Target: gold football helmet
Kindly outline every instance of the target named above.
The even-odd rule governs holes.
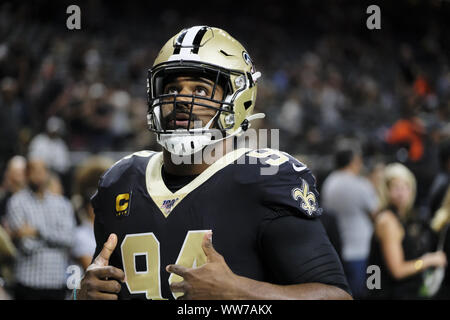
[[[264,117],[263,114],[252,115],[256,99],[257,87],[257,80],[261,74],[255,70],[252,60],[243,46],[226,32],[219,28],[204,26],[195,26],[183,30],[170,39],[162,48],[148,74],[147,88],[149,109],[148,114],[148,125],[150,130],[156,133],[158,142],[169,152],[180,155],[187,155],[199,151],[205,146],[245,131],[249,126],[249,121],[258,118]],[[164,88],[168,81],[178,75],[193,75],[207,78],[215,83],[210,97],[164,93]],[[173,113],[176,113],[177,98],[191,98],[188,129],[167,129],[163,124],[162,106],[169,104],[173,106]],[[193,105],[198,105],[216,110],[214,117],[204,126],[191,128],[192,114]],[[214,92],[219,84],[224,92],[221,100],[214,99]],[[221,130],[223,138],[212,140],[211,130]]]

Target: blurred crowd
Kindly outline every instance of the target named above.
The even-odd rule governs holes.
[[[418,259],[425,254],[448,249],[445,234],[448,215],[450,116],[450,19],[450,4],[444,1],[398,1],[381,5],[382,30],[369,31],[365,27],[365,1],[331,2],[320,5],[313,1],[303,1],[289,6],[262,0],[257,9],[252,5],[234,1],[220,8],[204,6],[185,8],[175,2],[164,7],[160,4],[136,2],[113,4],[98,0],[81,3],[82,30],[70,31],[65,26],[67,2],[25,3],[5,2],[0,5],[0,119],[4,120],[0,128],[0,214],[4,229],[0,229],[4,253],[0,258],[0,286],[9,289],[8,296],[14,296],[13,287],[18,281],[14,271],[27,250],[57,250],[42,254],[60,255],[67,265],[75,263],[86,268],[92,251],[92,211],[88,200],[95,190],[99,175],[122,154],[144,149],[159,150],[153,135],[147,131],[146,75],[159,49],[169,37],[187,26],[203,24],[221,27],[242,41],[262,75],[255,111],[266,113],[266,118],[257,124],[260,128],[280,128],[280,149],[296,156],[310,167],[316,176],[325,209],[324,223],[342,259],[356,297],[366,298],[370,296],[365,290],[366,266],[374,259],[379,262],[385,257],[382,233],[377,233],[378,220],[397,223],[397,232],[413,244],[393,251],[403,258],[385,267],[400,266],[399,277],[392,276],[388,288],[413,277],[399,261],[417,259],[426,265],[418,265],[414,286],[420,287],[420,297],[432,297],[422,285],[444,267],[445,257]],[[15,217],[34,207],[8,204],[14,194],[30,190],[35,170],[39,171],[42,197],[45,189],[60,200],[49,200],[49,207],[68,204],[67,221],[55,224],[67,226],[72,239],[49,234],[50,244],[24,241],[40,229],[32,221],[23,225]],[[382,194],[390,185],[385,178],[392,163],[403,166],[416,182],[408,184],[410,208],[395,208],[396,199]],[[338,196],[341,182],[358,191]],[[25,277],[21,279],[25,288],[33,287],[33,281]],[[438,297],[450,297],[443,284]],[[66,286],[65,280],[57,286],[50,286],[57,291]],[[354,177],[336,174],[350,171]],[[23,266],[20,273],[26,273],[30,266]],[[350,243],[358,243],[359,248],[352,248]],[[62,279],[68,276],[61,267]],[[358,163],[347,166],[355,159]]]
[[[435,178],[422,206],[418,206],[416,201],[419,181],[411,170],[399,162],[378,162],[376,167],[370,171],[364,170],[364,162],[361,150],[355,141],[342,141],[333,157],[335,168],[326,178],[321,187],[321,204],[324,209],[322,220],[332,242],[341,258],[346,275],[355,299],[450,299],[450,279],[447,268],[447,257],[450,252],[450,238],[446,236],[450,221],[450,142],[441,149],[441,170]]]

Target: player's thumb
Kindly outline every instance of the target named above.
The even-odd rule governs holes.
[[[109,261],[110,257],[116,246],[118,241],[117,236],[116,234],[112,233],[108,238],[99,254],[95,259],[94,263],[99,266],[105,266],[109,265]]]
[[[221,256],[214,248],[212,242],[212,231],[209,231],[204,235],[202,243],[202,248],[208,260],[208,262],[211,262],[217,260],[217,258],[221,257]]]

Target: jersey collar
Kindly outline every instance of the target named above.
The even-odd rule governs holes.
[[[238,159],[244,154],[251,150],[246,148],[240,148],[228,153],[214,162],[214,163],[193,180],[182,188],[173,193],[168,189],[163,180],[161,172],[163,164],[163,153],[160,152],[151,157],[146,168],[146,185],[148,194],[155,203],[166,218],[167,218],[170,213],[186,196],[205,182],[216,173]]]

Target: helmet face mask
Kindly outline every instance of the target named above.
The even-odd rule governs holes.
[[[231,128],[229,125],[224,127],[218,120],[220,115],[226,115],[233,114],[233,103],[227,101],[228,93],[231,92],[230,81],[229,75],[222,70],[215,68],[185,62],[181,65],[176,62],[169,62],[149,72],[150,83],[152,83],[149,104],[151,107],[149,113],[153,118],[154,122],[149,124],[149,129],[157,134],[174,132],[175,130],[167,126],[165,119],[168,117],[163,115],[163,109],[168,110],[172,119],[167,120],[175,120],[177,113],[188,113],[189,115],[187,128],[192,128],[191,123],[197,120],[195,115],[194,106],[210,109],[215,111],[214,120],[209,127],[201,126],[206,130],[214,128],[223,131]],[[189,77],[195,79],[207,79],[211,81],[212,88],[210,96],[191,95],[176,93],[164,93],[165,86],[178,77]],[[214,97],[218,91],[223,92],[222,97]],[[190,134],[198,131],[187,130],[186,134]],[[231,100],[229,96],[228,100]]]
[[[219,140],[211,140],[211,130],[220,130],[223,138],[240,133],[243,127],[248,125],[247,117],[251,114],[256,97],[256,80],[259,75],[255,71],[249,55],[241,45],[224,31],[220,29],[203,26],[199,26],[183,30],[167,42],[160,52],[148,74],[147,87],[149,109],[148,114],[148,121],[149,129],[158,135],[158,142],[169,152],[181,155],[191,154],[200,150],[205,146]],[[210,96],[164,92],[166,85],[179,77],[188,77],[194,79],[208,79],[212,88]],[[194,111],[200,108],[207,108],[214,112],[211,120],[200,125]],[[178,113],[186,113],[182,118],[189,122],[183,129],[168,125],[169,121],[175,125]],[[217,96],[216,92],[223,92],[222,97]],[[184,136],[186,143],[182,143]],[[204,135],[203,139],[198,137]]]

